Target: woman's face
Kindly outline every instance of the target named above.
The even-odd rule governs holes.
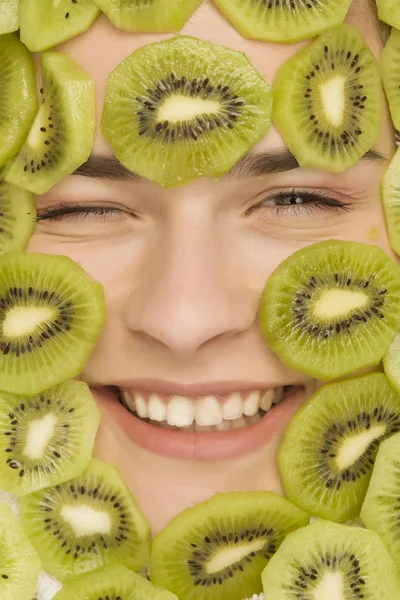
[[[95,455],[118,466],[156,533],[180,511],[220,491],[267,489],[282,493],[277,466],[277,453],[288,421],[310,396],[319,382],[285,367],[267,346],[260,333],[257,316],[260,295],[270,274],[286,257],[305,245],[332,238],[378,244],[390,254],[380,196],[380,181],[395,148],[392,125],[386,111],[379,141],[372,152],[346,173],[338,174],[298,168],[277,131],[272,128],[256,147],[257,161],[246,162],[219,181],[202,179],[180,188],[164,189],[155,184],[135,179],[112,159],[112,151],[98,128],[92,157],[85,166],[36,200],[40,218],[28,251],[68,255],[105,286],[108,312],[107,325],[81,376],[92,388],[103,414]],[[100,119],[109,72],[140,46],[171,37],[167,35],[143,35],[120,32],[102,16],[88,32],[60,47],[88,71],[96,82],[98,123]],[[271,85],[277,70],[303,45],[267,44],[242,38],[209,0],[205,0],[181,32],[244,52]],[[382,47],[377,23],[362,2],[354,2],[347,21],[359,27],[376,56]],[[217,423],[223,410],[239,411],[259,401],[270,402],[283,386],[294,386],[280,405],[260,420],[258,415]],[[150,423],[141,422],[117,401],[116,386],[143,416],[150,407]],[[180,430],[166,425],[166,419],[178,423],[193,406],[199,424]]]

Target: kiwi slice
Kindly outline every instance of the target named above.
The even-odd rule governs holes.
[[[375,373],[326,385],[319,390],[309,402],[295,415],[286,431],[279,455],[279,465],[286,495],[293,502],[311,513],[333,521],[344,521],[358,517],[366,493],[380,442],[400,431],[400,398],[390,387],[384,374]]]
[[[151,44],[137,50],[113,71],[109,80],[102,119],[102,129],[121,163],[130,170],[165,187],[180,185],[199,177],[218,177],[226,173],[269,129],[272,106],[272,93],[269,85],[257,72],[243,53],[187,36],[180,36],[170,40]]]
[[[336,378],[364,367],[378,364],[400,329],[400,313],[398,300],[400,292],[400,268],[380,247],[354,242],[329,240],[301,249],[283,261],[268,279],[261,301],[260,314],[261,329],[269,345],[288,366],[318,379],[327,380]]]
[[[41,558],[44,569],[62,581],[70,577],[94,570],[107,564],[122,564],[133,570],[139,569],[148,563],[150,552],[150,527],[120,475],[112,465],[92,459],[83,473],[74,479],[21,498],[21,523]]]
[[[341,172],[353,166],[372,147],[379,137],[383,104],[379,65],[358,30],[348,25],[342,25],[323,34],[300,51],[279,69],[274,82],[274,104],[273,119],[286,144],[301,166],[336,172]]]
[[[36,52],[46,50],[82,33],[88,29],[100,13],[100,10],[92,0],[56,0],[41,0],[37,1],[27,0],[20,0],[19,12],[20,16],[20,37],[22,41],[31,51]]]
[[[60,52],[47,52],[42,55],[43,86],[41,89],[42,103],[26,141],[10,168],[6,177],[7,181],[37,194],[45,193],[60,180],[74,171],[89,157],[93,144],[95,125],[95,98],[94,83],[89,77],[71,58]]]
[[[400,29],[400,8],[399,4],[397,0],[376,0],[376,4],[378,9],[378,15],[380,19],[395,28]]]
[[[121,565],[113,565],[104,567],[95,571],[69,579],[65,584],[60,592],[55,596],[54,600],[171,600],[178,600],[175,595],[167,591],[155,587],[149,582]]]
[[[320,521],[289,534],[262,574],[262,579],[265,597],[272,600],[379,600],[391,600],[400,597],[400,579],[396,568],[381,540],[374,532],[357,527],[351,527],[325,521]]]
[[[393,29],[388,41],[384,49],[381,54],[380,63],[382,78],[384,87],[388,101],[392,120],[397,130],[400,130],[400,103],[399,99],[400,95],[400,31]]]
[[[387,229],[391,247],[396,253],[400,255],[400,149],[398,149],[387,169],[382,180],[382,197],[386,220]]]
[[[87,465],[91,456],[96,433],[100,420],[100,414],[89,388],[86,384],[71,380],[33,397],[22,397],[0,392],[0,475],[1,487],[19,496],[27,494],[65,481],[81,474]]]
[[[19,29],[19,0],[0,0],[0,34],[4,34],[13,32]]]
[[[383,359],[384,370],[390,385],[396,393],[400,395],[400,333],[395,338],[386,354]]]
[[[309,515],[273,492],[257,491],[248,492],[219,493],[210,499],[183,511],[154,539],[152,548],[150,576],[152,582],[169,590],[177,595],[180,600],[218,600],[225,598],[240,600],[255,593],[261,592],[261,572],[284,538],[291,531],[309,523]]]
[[[244,37],[266,41],[289,43],[313,37],[325,30],[343,23],[352,0],[292,0],[288,2],[284,0],[273,0],[269,1],[257,0],[213,0],[221,11],[225,15]]]
[[[115,26],[121,29],[130,31],[151,32],[160,32],[179,31],[197,8],[201,5],[202,0],[152,0],[148,1],[138,0],[94,0],[101,9],[109,18]]]
[[[0,165],[3,165],[19,151],[23,144],[37,112],[36,73],[33,58],[28,50],[13,33],[0,36],[0,85],[1,89],[0,102]]]
[[[78,375],[91,353],[105,321],[104,293],[102,286],[91,278],[82,268],[67,257],[17,252],[11,252],[0,256],[0,389],[11,393],[31,396]]]
[[[6,252],[24,250],[34,231],[36,220],[36,208],[33,195],[29,192],[4,181],[5,169],[0,169],[0,254]]]
[[[9,507],[4,504],[0,504],[0,598],[6,600],[31,600],[35,593],[36,585],[40,570],[40,562],[38,557],[31,544],[22,530],[16,518]]]

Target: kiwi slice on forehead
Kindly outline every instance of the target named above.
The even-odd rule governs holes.
[[[342,25],[323,34],[299,52],[279,69],[274,82],[274,104],[273,119],[286,144],[301,166],[336,172],[341,172],[351,167],[372,147],[379,137],[382,114],[382,93],[379,66],[374,56],[358,30],[348,25]]]
[[[287,366],[321,380],[330,380],[364,367],[378,364],[389,347],[400,328],[400,313],[398,300],[400,292],[400,268],[389,256],[378,247],[355,242],[328,240],[302,249],[283,261],[268,280],[261,300],[260,315],[261,330],[267,342]]]
[[[213,0],[221,11],[232,23],[244,37],[262,40],[289,43],[312,37],[331,27],[341,24],[344,20],[352,0]]]
[[[389,39],[385,47],[382,52],[380,60],[381,71],[383,83],[388,101],[391,115],[393,123],[396,129],[400,129],[400,46],[400,31],[393,29]]]
[[[380,19],[395,28],[400,29],[400,8],[399,3],[395,0],[376,0],[376,3],[378,11],[378,15]]]
[[[154,539],[152,548],[150,578],[153,583],[164,587],[177,595],[180,600],[219,600],[223,598],[241,600],[261,591],[261,572],[288,533],[309,523],[309,515],[273,492],[250,492],[219,493],[212,498],[182,512]]]
[[[5,182],[4,177],[5,169],[0,169],[0,253],[12,251],[24,250],[30,238],[33,233],[36,221],[36,207],[32,193]]]
[[[295,415],[288,428],[279,455],[279,466],[286,494],[291,501],[313,514],[334,521],[343,521],[358,517],[368,486],[380,442],[400,431],[400,398],[390,387],[384,373],[376,373],[326,385]]]
[[[0,35],[13,32],[19,29],[19,0],[0,0]]]
[[[96,282],[79,266],[67,257],[13,252],[0,256],[0,389],[16,394],[34,395],[60,382],[78,375],[89,356],[104,324],[105,316],[104,294],[102,286]]]
[[[140,569],[148,563],[150,551],[150,527],[120,475],[112,465],[92,459],[83,473],[74,479],[21,498],[21,524],[41,558],[44,569],[62,581],[74,576],[97,569],[108,564],[122,564],[132,570]]]
[[[269,129],[272,104],[272,93],[270,87],[252,66],[244,53],[186,36],[180,36],[167,41],[151,44],[139,49],[119,65],[110,76],[102,119],[102,129],[121,163],[132,171],[165,187],[180,185],[200,177],[218,177],[226,173]]]
[[[201,5],[202,0],[94,0],[101,9],[109,18],[115,26],[121,29],[132,31],[157,32],[179,31],[197,8]]]
[[[41,105],[25,143],[13,162],[6,176],[7,181],[37,194],[43,194],[63,178],[71,173],[87,160],[93,145],[95,122],[95,97],[94,84],[85,71],[66,55],[60,52],[47,52],[42,55],[42,64],[43,86],[40,90],[41,96]]]
[[[395,565],[380,538],[373,531],[324,521],[320,521],[289,534],[262,574],[263,588],[266,599],[277,600],[378,600],[392,600],[400,596],[400,579]]]
[[[19,496],[28,494],[40,489],[63,482],[80,474],[88,464],[92,451],[96,433],[100,420],[100,414],[89,388],[86,384],[71,380],[33,397],[22,397],[0,392],[0,475],[1,487]]]
[[[20,30],[20,37],[22,41],[31,51],[36,52],[42,51],[52,47],[80,34],[88,29],[100,13],[98,6],[91,0],[41,0],[37,1],[27,0],[19,0]]]

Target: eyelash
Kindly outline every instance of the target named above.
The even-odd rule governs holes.
[[[260,202],[252,206],[245,211],[246,216],[248,216],[257,210],[262,209],[264,214],[270,213],[273,209],[278,217],[282,212],[287,213],[301,214],[305,211],[309,213],[315,210],[335,209],[348,211],[352,210],[351,204],[342,202],[332,198],[325,194],[312,190],[298,190],[294,189],[290,192],[281,192],[270,194]],[[107,215],[114,214],[121,215],[124,211],[117,207],[95,206],[76,203],[72,205],[61,203],[59,206],[39,211],[36,220],[41,221],[49,220],[60,221],[67,216],[78,219],[84,219],[91,214],[100,217],[106,218]],[[289,203],[280,205],[274,205],[268,203],[272,201],[278,201],[281,199],[289,199]],[[295,201],[300,198],[304,201],[300,204]]]

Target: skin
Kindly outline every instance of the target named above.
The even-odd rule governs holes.
[[[305,245],[332,238],[378,244],[391,256],[380,198],[380,182],[386,167],[395,150],[393,129],[386,109],[382,123],[381,136],[375,147],[385,158],[381,161],[363,161],[342,175],[299,168],[271,176],[223,179],[219,182],[203,179],[180,188],[165,190],[155,184],[71,176],[37,199],[38,212],[67,202],[120,208],[121,214],[70,216],[57,221],[39,221],[28,251],[69,255],[105,286],[108,311],[108,323],[81,377],[93,386],[111,385],[121,379],[154,378],[183,383],[235,380],[261,382],[265,387],[305,383],[305,402],[319,383],[284,366],[266,345],[257,325],[258,300],[269,274],[289,255]],[[266,489],[283,493],[276,461],[283,430],[261,449],[231,461],[217,462],[184,461],[155,455],[130,442],[104,414],[94,455],[117,465],[156,533],[179,512],[219,491]],[[166,35],[138,35],[115,30],[103,15],[88,32],[60,46],[90,73],[96,84],[98,122],[100,118],[109,73],[127,56],[142,45],[170,37]],[[277,71],[302,45],[276,45],[243,39],[209,0],[204,2],[181,32],[244,52],[270,85]],[[311,205],[276,210],[275,206],[259,207],[246,216],[246,210],[280,191],[290,194],[293,188],[315,190],[348,205],[348,210]],[[361,2],[353,2],[347,21],[359,27],[377,58],[383,45],[373,16]],[[286,145],[273,127],[255,149],[260,151],[283,149]],[[111,156],[113,152],[98,129],[94,147],[95,153]]]

